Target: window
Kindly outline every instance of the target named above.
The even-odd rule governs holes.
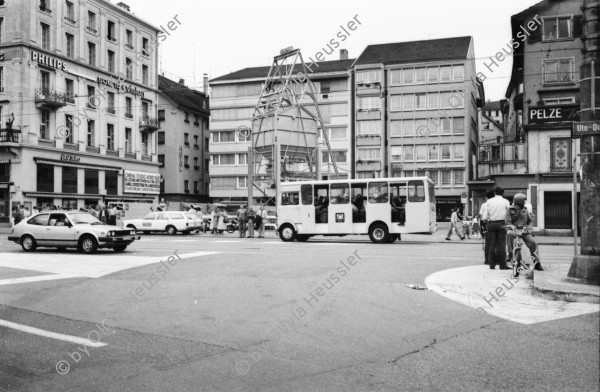
[[[75,167],[62,167],[62,193],[78,193],[78,169]],[[99,192],[95,192],[96,194]]]
[[[357,109],[360,111],[380,110],[381,106],[381,99],[378,97],[367,97],[365,98],[358,98],[357,101]]]
[[[415,95],[416,103],[416,109],[419,110],[423,110],[427,108],[427,95],[424,93],[420,93],[422,94],[417,94]]]
[[[464,185],[464,170],[454,170],[453,172],[454,180],[454,184],[455,186],[459,186]]]
[[[452,81],[451,80],[452,73],[451,70],[451,66],[443,66],[439,68],[439,81],[443,83]]]
[[[147,84],[149,84],[149,69],[147,65],[142,65],[142,83]]]
[[[437,145],[428,145],[428,160],[431,161],[438,161],[439,159],[439,146]]]
[[[204,141],[204,147],[205,151],[209,152],[209,138],[205,138]]]
[[[198,135],[194,135],[194,147],[195,149],[199,149],[199,143],[198,145],[199,140],[199,136]]]
[[[402,120],[394,120],[396,121],[391,121],[390,129],[390,133],[392,137],[398,137],[402,136]]]
[[[283,192],[281,195],[281,204],[282,206],[293,205],[299,205],[299,193],[297,192]]]
[[[312,185],[302,185],[301,188],[301,194],[302,204],[305,205],[311,205],[313,204],[313,200]]]
[[[464,123],[465,121],[463,117],[456,117],[452,119],[453,127],[453,133],[456,134],[464,134]]]
[[[428,67],[427,70],[427,82],[430,83],[438,83],[438,67]]]
[[[417,119],[419,120],[415,120],[415,132],[416,136],[420,137],[424,137],[428,136],[427,123],[426,119]]]
[[[235,154],[216,154],[212,156],[213,160],[213,165],[216,166],[220,166],[235,165]]]
[[[414,84],[414,69],[410,68],[412,69],[406,69],[402,70],[403,84],[405,85],[409,85]]]
[[[361,160],[379,160],[381,157],[381,152],[380,148],[361,148],[363,149],[358,149],[358,159]]]
[[[66,101],[70,103],[74,103],[75,102],[74,97],[74,81],[70,79],[65,79],[65,85]]]
[[[132,129],[130,128],[125,128],[125,152],[131,153],[132,151]]]
[[[427,96],[427,108],[430,109],[437,109],[438,107],[438,102],[439,94],[437,93],[428,93]]]
[[[392,146],[391,149],[391,160],[394,161],[402,161],[402,151],[403,147],[401,146]]]
[[[573,82],[573,68],[574,64],[573,59],[551,59],[547,60],[544,60],[543,64],[544,80],[545,83],[566,83]]]
[[[41,44],[42,48],[46,50],[50,50],[50,26],[44,23],[41,23]]]
[[[551,172],[571,172],[571,138],[553,138],[550,140],[551,148]]]
[[[115,114],[115,94],[112,92],[107,92],[107,111],[108,113]]]
[[[189,164],[189,156],[185,155],[187,156],[184,156],[184,166],[185,168],[189,168],[190,167]]]
[[[88,31],[95,33],[97,32],[96,27],[96,15],[94,12],[90,11],[88,11],[88,23],[87,27]]]
[[[158,157],[158,162],[160,163],[160,167],[164,167],[165,165],[165,155],[163,154],[159,154]]]
[[[451,119],[447,118],[442,118],[440,121],[441,128],[440,126],[441,135],[442,134],[450,134],[451,132]],[[463,119],[463,123],[464,125],[464,121]]]
[[[50,73],[45,71],[41,71],[40,73],[41,77],[41,87],[44,92],[44,94],[46,94],[50,88]]]
[[[543,24],[543,41],[552,40],[567,39],[572,38],[572,20],[570,16],[566,17],[548,18],[543,18],[542,22]]]
[[[427,73],[426,72],[426,68],[416,68],[415,71],[415,84],[425,84],[426,82],[426,77]]]
[[[380,81],[380,71],[378,70],[374,70],[370,71],[358,71],[356,74],[356,78],[357,84],[364,84],[379,83]]]
[[[142,102],[142,117],[143,119],[147,119],[149,116],[149,109],[150,105],[149,102],[143,101]],[[189,145],[189,140],[188,143]]]
[[[455,160],[464,160],[464,145],[462,144],[454,144],[453,147],[453,155]]]
[[[85,169],[85,194],[99,194],[99,170],[93,170]]]
[[[384,182],[373,182],[368,184],[368,189],[369,203],[388,203],[388,183]]]
[[[412,120],[403,120],[402,123],[403,130],[402,131],[402,135],[406,137],[415,135],[415,122]]]
[[[125,66],[126,70],[126,78],[131,79],[133,79],[133,63],[131,59],[130,58],[126,58]]]
[[[112,124],[107,124],[107,134],[106,138],[107,138],[106,146],[107,150],[115,151],[115,142],[114,125]]]
[[[337,151],[331,151],[331,156],[332,160],[330,160],[330,155],[327,151],[323,151],[322,154],[322,162],[325,163],[330,163],[334,161],[337,163],[347,163],[347,150],[341,150]]]
[[[425,202],[425,189],[423,181],[408,181],[408,202]]]
[[[117,195],[118,193],[118,172],[116,171],[105,171],[105,187],[107,195]]]
[[[133,118],[132,107],[132,100],[130,97],[126,97],[125,102],[126,103],[125,108],[125,117],[129,118]]]
[[[438,185],[439,183],[438,173],[440,173],[436,170],[430,170],[429,173],[429,178],[431,178],[434,184],[434,185]]]
[[[4,28],[4,18],[2,17],[0,17],[0,43],[4,42],[3,41],[4,33],[3,26]]]
[[[66,14],[65,19],[69,22],[73,24],[75,23],[75,14],[74,5],[72,2],[68,1],[65,2],[66,6]]]
[[[425,145],[417,145],[416,148],[416,160],[419,161],[426,161],[427,159],[427,146]]]
[[[184,180],[184,191],[185,193],[189,193],[189,180]]]
[[[464,65],[454,65],[452,67],[453,81],[457,82],[458,81],[464,81]]]
[[[115,27],[115,23],[109,20],[108,22],[107,20],[107,39],[110,41],[115,42],[116,40],[116,34]]]
[[[402,74],[403,70],[393,70],[390,72],[391,84],[392,85],[396,86],[398,85],[402,85],[403,81],[402,80]]]
[[[36,188],[38,192],[54,192],[54,166],[43,164],[37,164],[37,188]]]
[[[116,53],[108,49],[107,54],[107,59],[108,67],[108,71],[114,73],[116,68],[115,54]]]
[[[248,163],[248,159],[247,161],[248,155],[249,154],[245,153],[243,154],[238,154],[238,165],[247,165]]]
[[[427,119],[426,126],[428,131],[428,135],[437,135],[439,134],[440,124],[440,118],[436,118],[430,117],[432,118]]]
[[[189,135],[188,133],[184,133],[184,142],[185,146],[188,146],[188,148],[190,144],[189,141]]]
[[[322,81],[321,83],[320,81],[320,93],[324,94],[332,92],[331,91],[331,89],[330,82],[326,81]]]
[[[75,56],[75,39],[74,35],[65,32],[66,52],[67,57],[72,58],[76,57]]]
[[[96,46],[94,43],[88,42],[88,65],[95,66],[96,64]]]
[[[89,120],[88,118],[87,125],[87,139],[86,137],[87,146],[91,147],[95,147],[95,121],[93,120]]]
[[[344,126],[344,128],[330,128],[328,129],[329,133],[329,136],[330,140],[343,140],[347,139],[347,130]]]
[[[126,30],[126,45],[124,45],[130,49],[133,49],[133,33],[131,30],[127,29]]]
[[[451,186],[452,184],[452,180],[451,175],[452,177],[452,171],[450,170],[442,170],[441,173],[441,185],[444,186]]]
[[[73,120],[73,115],[67,114],[65,114],[65,126],[67,127],[68,131],[68,132],[65,139],[65,143],[73,144],[73,135],[74,131]]]
[[[197,169],[199,168],[199,159],[198,157],[194,157],[194,168]]]
[[[145,155],[149,155],[150,153],[150,138],[148,133],[144,132],[141,134],[142,154]]]
[[[221,132],[214,132],[212,133],[213,139],[213,143],[234,143],[235,141],[235,132],[233,131],[223,131]]]
[[[409,111],[414,110],[415,106],[415,96],[411,94],[408,94],[403,96],[402,101],[402,110],[407,111]]]
[[[247,177],[237,177],[238,183],[238,188],[241,189],[247,188]]]
[[[350,204],[349,184],[331,184],[330,190],[331,200],[331,204]]]
[[[451,145],[449,144],[442,144],[440,145],[441,153],[441,159],[444,160],[451,160]]]
[[[50,138],[50,112],[47,110],[41,110],[40,113],[41,117],[40,124],[40,139],[49,140]]]
[[[87,99],[86,104],[87,108],[94,109],[98,108],[95,105],[96,100],[92,97],[95,97],[95,87],[93,86],[89,86],[88,84],[87,89]]]
[[[575,102],[575,98],[573,97],[567,97],[565,98],[551,98],[543,99],[544,106],[545,105],[557,105],[570,104],[574,104]]]
[[[236,189],[237,185],[237,178],[235,177],[212,177],[211,180],[211,186],[213,190],[227,190]]]
[[[145,56],[149,56],[150,53],[148,49],[149,49],[149,42],[148,38],[143,37],[142,40],[142,54]]]
[[[414,161],[414,146],[410,145],[404,145],[403,148],[404,161],[406,162],[410,162]]]

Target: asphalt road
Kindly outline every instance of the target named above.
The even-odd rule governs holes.
[[[509,391],[597,391],[599,387],[599,313],[526,325],[486,315],[427,290],[415,290],[405,287],[409,284],[424,285],[425,278],[434,272],[477,264],[482,260],[480,245],[455,242],[448,244],[419,242],[416,236],[396,244],[374,245],[366,240],[341,242],[334,238],[323,238],[301,243],[283,243],[272,234],[264,239],[238,239],[234,235],[144,236],[123,254],[101,251],[94,257],[45,249],[29,255],[4,239],[0,241],[0,320],[61,334],[58,339],[0,325],[0,390],[43,391]],[[545,263],[570,263],[572,250],[569,246],[541,248]],[[61,336],[84,338],[102,347],[66,341]]]

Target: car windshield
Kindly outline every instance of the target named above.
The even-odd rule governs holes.
[[[90,214],[86,213],[76,213],[74,214],[69,214],[69,218],[71,219],[74,224],[104,224],[96,218]]]

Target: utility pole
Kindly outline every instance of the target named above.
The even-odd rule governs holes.
[[[575,256],[567,276],[583,283],[600,285],[600,134],[590,134],[581,136],[580,147],[581,171],[581,202],[579,220],[582,231],[581,236],[581,254]],[[581,103],[580,122],[600,121],[600,93],[600,65],[600,45],[599,12],[600,6],[597,0],[585,0],[582,7],[583,15],[583,29],[582,44],[583,62],[580,69],[580,99]]]

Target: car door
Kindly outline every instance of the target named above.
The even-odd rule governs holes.
[[[143,218],[141,224],[141,230],[144,231],[148,231],[157,230],[153,227],[155,227],[155,222],[157,214],[158,213],[152,212],[154,213],[150,213]]]
[[[47,245],[56,246],[71,246],[75,245],[75,231],[72,224],[65,213],[51,213],[49,217],[48,224],[46,227],[46,236],[45,240]]]
[[[47,226],[49,218],[50,213],[41,213],[30,219],[27,223],[27,227],[25,231],[31,233],[38,244],[39,245],[44,245],[47,237]]]
[[[157,215],[156,221],[154,222],[154,226],[155,230],[160,231],[165,231],[167,225],[169,221],[168,214],[163,212],[158,212]]]

